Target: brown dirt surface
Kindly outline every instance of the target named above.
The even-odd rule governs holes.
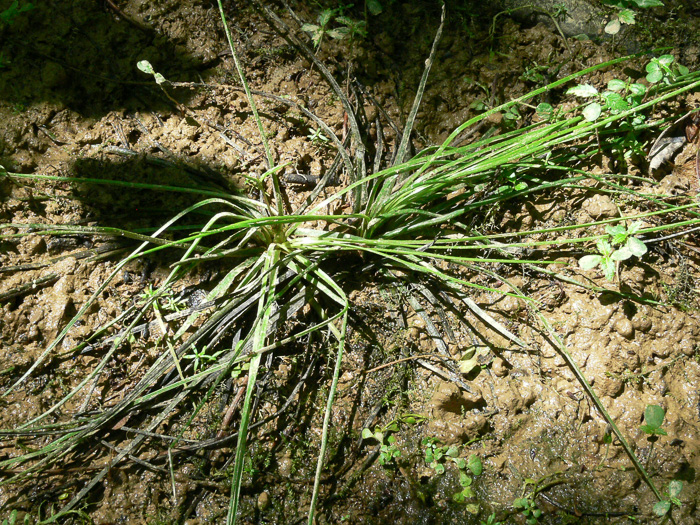
[[[481,310],[524,343],[519,347],[463,302],[444,309],[431,307],[432,291],[416,276],[413,288],[389,287],[363,260],[339,261],[340,271],[349,271],[350,325],[321,482],[318,523],[399,524],[527,523],[515,500],[529,495],[542,516],[528,523],[657,523],[652,508],[657,501],[553,341],[554,333],[564,344],[662,493],[673,479],[685,483],[673,519],[683,525],[700,524],[700,331],[698,298],[700,234],[693,232],[651,243],[644,260],[621,264],[617,281],[608,282],[600,270],[582,271],[576,262],[585,252],[550,249],[522,253],[524,259],[551,261],[546,275],[531,265],[484,264],[488,274],[445,266],[476,286],[467,295]],[[4,484],[28,465],[9,462],[54,440],[49,425],[75,422],[118,403],[168,351],[156,313],[143,320],[151,324],[111,355],[100,374],[43,420],[47,432],[16,433],[81,384],[103,359],[108,345],[85,346],[84,340],[115,319],[117,329],[128,325],[131,308],[166,279],[178,255],[156,252],[114,270],[140,239],[74,230],[72,225],[149,232],[198,200],[195,195],[98,182],[182,185],[205,183],[218,191],[255,193],[248,180],[267,171],[264,149],[226,41],[216,3],[208,0],[43,1],[0,26],[0,166],[13,174],[54,176],[34,179],[0,174],[0,518],[34,523],[52,517],[152,421],[142,411],[104,424],[101,430],[33,476]],[[633,50],[664,47],[693,72],[700,67],[700,16],[693,2],[667,0],[664,7],[637,12],[637,26],[617,39],[603,38],[604,19],[592,24],[601,30],[587,39],[561,35],[549,16],[513,17],[484,2],[448,2],[448,20],[416,119],[414,151],[443,142],[456,127],[481,112],[555,80]],[[234,375],[215,389],[192,422],[196,400],[162,420],[141,444],[100,479],[63,522],[225,524],[229,501],[234,440],[199,449],[198,442],[230,436],[239,424],[234,401],[245,389],[245,375]],[[252,431],[241,499],[240,523],[306,523],[335,355],[322,340],[312,338],[277,349],[265,363],[253,421],[266,421]],[[315,113],[342,142],[349,131],[344,107],[309,58],[285,41],[248,2],[223,2],[250,87],[282,98],[256,97],[290,210],[302,204],[312,188],[284,177],[302,173],[315,181],[330,170],[336,152],[300,107]],[[367,37],[326,39],[316,54],[359,108],[368,143],[386,142],[378,165],[385,168],[407,117],[441,16],[437,2],[384,2],[381,16],[366,15],[361,1],[345,12],[353,20],[367,19]],[[496,205],[473,231],[507,233],[579,224],[646,211],[617,193],[600,191],[593,178],[570,193],[536,194]],[[656,173],[648,173],[645,160],[597,156],[579,169],[639,177],[635,191],[694,203],[700,187],[695,165],[698,141],[685,143]],[[170,300],[191,306],[231,269],[217,260],[202,264],[178,281]],[[533,120],[533,108],[522,106],[518,115],[496,114],[460,141],[512,131]],[[586,76],[586,82],[602,87],[612,78],[642,77],[648,55]],[[698,92],[656,107],[657,117],[681,116],[700,103]],[[665,409],[664,435],[651,438],[641,430],[649,404]],[[309,304],[280,329],[283,336],[298,332],[316,314]],[[300,19],[315,24],[321,8],[315,2],[291,2]],[[145,59],[172,84],[162,90],[135,65]],[[384,442],[361,437],[364,429],[385,430]],[[571,103],[560,89],[547,95],[550,104]],[[318,198],[349,184],[343,173]],[[483,468],[479,474],[459,463],[477,456]],[[280,3],[270,2],[289,25],[296,24]],[[421,316],[406,298],[412,293],[424,310]],[[538,240],[555,240],[566,233],[554,231]],[[203,222],[199,216],[182,223],[183,228]],[[326,212],[349,211],[348,201]],[[457,502],[466,482],[472,493]],[[538,311],[553,330],[543,330]],[[48,346],[66,329],[59,346]],[[78,323],[68,323],[87,305]]]

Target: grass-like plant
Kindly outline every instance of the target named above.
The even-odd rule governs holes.
[[[237,441],[232,467],[229,524],[238,516],[245,461],[253,420],[254,397],[262,361],[278,349],[316,334],[335,350],[308,521],[313,522],[331,422],[331,416],[347,338],[350,304],[347,291],[355,268],[392,282],[404,282],[413,308],[419,310],[418,298],[438,309],[454,306],[469,310],[515,344],[528,346],[469,299],[468,288],[486,289],[449,268],[482,273],[506,283],[506,278],[493,272],[493,265],[527,265],[573,284],[600,291],[604,288],[542,268],[553,261],[517,256],[526,249],[568,248],[593,244],[608,234],[581,234],[606,224],[665,216],[674,217],[669,223],[635,230],[636,237],[700,222],[695,202],[682,206],[631,191],[616,175],[595,176],[572,166],[605,148],[605,136],[646,130],[652,124],[641,124],[635,129],[615,127],[659,103],[700,87],[700,73],[679,76],[650,90],[646,100],[624,111],[607,111],[604,105],[598,118],[590,120],[582,114],[583,106],[554,111],[548,120],[457,147],[452,143],[462,132],[493,114],[520,107],[544,92],[568,85],[597,70],[623,63],[626,57],[588,68],[485,112],[461,125],[439,146],[429,147],[404,162],[406,147],[413,126],[414,110],[400,142],[396,165],[373,171],[367,170],[357,121],[350,115],[355,157],[350,159],[343,144],[322,121],[315,122],[336,147],[351,183],[319,201],[318,196],[327,179],[322,179],[304,206],[289,213],[284,206],[279,178],[283,166],[276,164],[227,29],[236,65],[260,129],[269,169],[260,177],[248,176],[250,194],[227,192],[203,185],[169,186],[128,183],[131,187],[196,194],[202,198],[148,233],[105,227],[3,224],[18,234],[63,235],[77,233],[133,239],[138,244],[116,264],[112,272],[31,366],[3,395],[17,389],[54,356],[66,357],[102,343],[107,351],[65,396],[21,427],[2,431],[3,436],[24,436],[48,440],[30,452],[0,462],[0,468],[14,472],[0,484],[20,483],[45,470],[101,446],[99,438],[132,416],[138,427],[52,520],[76,509],[85,496],[118,464],[155,435],[159,426],[176,414],[190,413],[171,440],[169,451],[182,442],[188,427],[230,374],[248,373],[236,435],[180,446],[184,451]],[[91,397],[107,366],[135,330],[155,317],[160,326],[171,318],[157,306],[194,267],[214,261],[224,262],[229,269],[199,306],[189,309],[169,341],[169,345],[112,407],[100,407]],[[491,209],[513,199],[529,199],[542,193],[576,191],[593,179],[603,192],[623,193],[654,208],[632,217],[520,232],[489,234],[478,225]],[[162,284],[67,353],[60,344],[124,267],[132,261],[166,250],[179,254]],[[639,472],[660,498],[659,493],[561,343],[559,347],[625,446]],[[313,314],[302,328],[281,337],[285,324],[308,306]],[[503,172],[529,183],[504,191],[497,181]],[[74,182],[71,178],[3,173],[4,178]],[[344,200],[352,201],[352,213],[329,214],[322,211]],[[186,217],[208,217],[196,230],[179,228]],[[80,410],[72,418],[64,409],[81,396]],[[107,181],[80,179],[80,184],[119,184]],[[331,77],[337,97],[352,109]],[[437,331],[424,310],[420,312],[433,331]],[[429,292],[428,285],[443,292],[438,296]],[[511,295],[527,298],[514,286]],[[213,358],[204,358],[205,346]],[[414,108],[420,104],[421,87]]]

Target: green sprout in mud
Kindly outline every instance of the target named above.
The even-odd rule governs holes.
[[[683,487],[683,482],[679,480],[673,480],[669,483],[667,491],[665,494],[666,498],[656,503],[653,508],[654,514],[660,517],[667,515],[671,510],[673,506],[681,507],[682,503],[679,498],[681,492]]]
[[[401,457],[401,451],[396,444],[396,437],[388,433],[393,432],[397,432],[399,429],[398,424],[392,423],[383,429],[375,428],[374,432],[367,428],[363,429],[362,434],[362,439],[374,439],[380,443],[380,453],[378,461],[380,465],[385,467],[395,463],[396,459]]]
[[[368,34],[366,28],[366,21],[357,21],[345,16],[337,16],[336,21],[344,26],[336,29],[353,41],[357,38],[366,38]]]
[[[623,24],[632,25],[636,24],[636,14],[633,8],[647,8],[661,6],[665,5],[659,0],[602,0],[603,4],[617,8],[618,12],[613,17],[606,25],[604,29],[607,34],[614,35],[619,33]]]
[[[549,121],[553,119],[555,115],[554,107],[550,104],[544,102],[539,104],[536,108],[536,114],[544,121]]]
[[[329,143],[330,139],[323,134],[320,129],[311,128],[307,136],[307,137],[313,144],[318,145],[325,145]]]
[[[460,503],[466,503],[467,500],[476,496],[471,487],[473,480],[472,475],[477,476],[481,474],[483,470],[482,462],[478,456],[471,454],[467,459],[460,457],[461,447],[453,445],[451,446],[439,446],[437,439],[428,437],[423,439],[422,443],[425,452],[424,459],[427,464],[439,475],[445,473],[447,464],[451,462],[459,469],[459,482],[462,490],[453,495],[453,501]],[[468,510],[474,513],[478,512],[478,505],[470,505]]]
[[[10,515],[9,518],[3,519],[2,524],[3,525],[14,525],[18,524],[17,519],[18,510],[13,510]],[[30,521],[27,519],[25,519],[25,523],[27,523]]]
[[[535,525],[542,515],[542,511],[537,505],[533,498],[522,497],[515,500],[513,505],[517,509],[521,511],[525,518],[526,525]]]
[[[537,84],[546,84],[546,75],[549,68],[549,65],[539,65],[535,63],[535,64],[527,68],[526,68],[525,72],[521,75],[521,79]]]
[[[638,106],[647,92],[647,88],[643,84],[627,82],[617,79],[612,79],[608,84],[608,90],[601,92],[591,84],[580,84],[567,90],[567,94],[594,100],[584,107],[582,114],[587,121],[592,122],[598,119],[605,110],[614,115]],[[632,121],[628,123],[635,128],[643,123],[643,117],[639,114],[635,113]]]
[[[17,509],[12,510],[8,517],[3,519],[0,525],[29,525],[36,523],[47,523],[52,522],[56,512],[53,504],[47,505],[48,509],[48,514],[44,514],[46,519],[42,519],[42,508],[46,504],[43,501],[38,508],[37,514],[33,516],[32,513],[27,512],[21,521],[19,520],[18,511]],[[85,511],[80,509],[66,512],[66,515],[70,515],[77,516],[80,520],[81,523],[92,523],[92,521]]]
[[[205,345],[200,352],[194,344],[192,347],[192,352],[183,356],[186,359],[193,360],[194,371],[195,373],[199,370],[202,365],[211,363],[216,362],[217,358],[225,351],[222,350],[217,352],[212,355],[207,354],[208,347]]]
[[[525,479],[521,495],[513,501],[513,507],[518,511],[522,513],[525,518],[526,525],[536,525],[544,514],[535,501],[538,494],[556,485],[564,483],[561,472],[556,472],[548,475],[536,480],[529,478]],[[528,492],[529,486],[533,486],[532,490]]]
[[[661,406],[655,405],[648,405],[645,410],[644,419],[646,423],[640,427],[642,431],[650,436],[666,436],[667,432],[661,427],[665,417],[665,411]]]
[[[654,84],[663,80],[669,86],[677,77],[686,75],[690,72],[688,68],[674,61],[673,55],[667,54],[653,59],[647,64],[646,69],[647,74],[646,79],[650,84]]]
[[[380,453],[378,461],[383,466],[391,466],[402,455],[401,451],[396,443],[396,437],[390,434],[398,432],[401,424],[413,425],[425,417],[417,414],[406,414],[392,421],[384,427],[375,427],[374,431],[368,428],[362,430],[362,440],[373,439],[380,443]]]
[[[338,10],[336,9],[324,9],[319,15],[317,19],[318,24],[304,23],[301,29],[311,36],[315,50],[319,49],[325,36],[339,40],[344,38],[347,36],[347,32],[339,29],[332,29],[329,27],[332,21],[335,17]]]
[[[579,266],[585,270],[590,270],[598,266],[602,268],[607,281],[613,281],[616,276],[619,262],[629,259],[634,256],[640,257],[647,252],[647,248],[643,241],[634,236],[642,227],[642,222],[634,221],[627,227],[620,224],[614,226],[606,225],[607,238],[599,239],[596,244],[599,254],[583,256],[579,261]]]
[[[500,175],[502,185],[498,187],[495,191],[496,194],[510,194],[526,190],[531,185],[514,169],[505,169]],[[532,177],[528,179],[531,184],[539,184],[542,182],[540,178]]]
[[[662,406],[654,405],[648,405],[645,409],[644,416],[645,424],[640,426],[640,429],[649,436],[650,447],[647,462],[647,466],[652,458],[654,445],[660,436],[666,436],[667,432],[662,427],[665,416],[665,411]]]

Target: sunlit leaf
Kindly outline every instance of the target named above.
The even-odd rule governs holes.
[[[629,87],[630,93],[637,96],[646,94],[646,86],[642,84],[638,83],[632,83]]]
[[[481,460],[478,456],[471,454],[468,459],[468,467],[471,472],[476,476],[480,475],[482,473],[483,467]]]
[[[600,104],[596,102],[594,102],[585,107],[583,111],[583,115],[586,120],[590,122],[595,121],[600,115],[602,111],[602,108]]]
[[[631,258],[634,254],[626,247],[628,246],[624,246],[619,249],[615,251],[611,255],[611,260],[616,261],[623,261]]]
[[[599,91],[595,87],[588,84],[584,84],[580,85],[574,86],[567,90],[567,94],[571,94],[576,96],[585,97],[591,97],[597,95]]]
[[[602,255],[588,255],[583,257],[579,261],[579,265],[582,269],[586,270],[590,270],[598,266],[602,260]]]
[[[608,82],[608,88],[610,91],[619,92],[625,89],[625,88],[627,84],[623,81],[618,79],[613,79]]]
[[[671,507],[671,502],[666,500],[658,502],[653,506],[653,513],[660,517],[664,516],[668,513]]]
[[[615,274],[615,263],[610,259],[604,258],[601,263],[601,267],[602,267],[605,278],[609,281],[613,281]]]
[[[635,24],[635,14],[633,10],[627,9],[622,9],[618,14],[620,22],[626,24],[631,25]]]
[[[620,20],[617,18],[610,20],[606,25],[604,29],[605,33],[612,35],[619,33],[621,26]]]
[[[630,237],[627,241],[627,247],[631,252],[634,256],[640,257],[645,254],[648,250],[647,246],[639,239],[635,237]]]
[[[662,406],[656,405],[648,405],[645,409],[644,414],[644,418],[646,423],[651,426],[658,428],[662,426],[665,416],[665,411]]]
[[[677,498],[680,494],[682,490],[683,485],[683,481],[679,480],[673,480],[669,482],[668,489],[669,496],[672,498]]]

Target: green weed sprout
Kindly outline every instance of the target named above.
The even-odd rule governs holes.
[[[482,462],[478,456],[471,454],[467,459],[460,457],[461,447],[453,445],[451,446],[439,446],[437,439],[428,437],[421,440],[424,447],[424,460],[438,475],[443,474],[446,470],[447,463],[453,463],[459,470],[459,482],[462,490],[453,495],[453,501],[460,503],[464,503],[475,495],[471,487],[473,480],[472,475],[477,476],[481,474],[483,470]],[[478,511],[478,505],[469,511]]]
[[[608,90],[601,93],[593,86],[589,84],[580,84],[569,89],[566,93],[579,97],[587,99],[595,99],[583,109],[582,114],[587,121],[592,122],[596,120],[600,117],[604,110],[609,110],[610,114],[616,114],[638,106],[642,101],[647,89],[643,84],[626,82],[618,79],[612,79],[608,85]],[[643,121],[632,121],[632,125],[639,125]]]
[[[383,427],[375,427],[374,431],[368,428],[364,428],[362,432],[362,440],[373,439],[380,443],[380,452],[379,461],[380,465],[385,466],[392,464],[402,455],[401,451],[396,444],[396,438],[392,434],[400,431],[400,425],[413,425],[426,418],[418,414],[404,414]]]
[[[307,137],[313,144],[318,145],[327,145],[330,141],[330,139],[324,135],[320,129],[311,128],[307,136]]]
[[[199,351],[196,346],[192,345],[192,352],[183,356],[184,358],[192,361],[194,370],[194,373],[197,373],[202,365],[206,363],[211,363],[216,362],[217,358],[225,351],[222,350],[217,352],[210,356],[207,352],[208,348],[206,345]]]
[[[382,429],[376,428],[373,433],[369,428],[362,429],[362,439],[373,439],[380,443],[380,447],[379,464],[385,467],[395,462],[401,455],[401,451],[396,444],[396,437],[388,433],[400,431],[397,422],[393,422]]]
[[[16,523],[18,511],[15,508],[10,514],[9,518],[7,518],[3,519],[2,524],[3,525],[15,525]]]
[[[688,68],[676,62],[674,55],[666,54],[652,59],[646,67],[646,79],[651,84],[657,83],[663,80],[667,84],[671,84],[677,77],[687,75],[689,72]]]
[[[682,506],[682,503],[679,498],[681,492],[683,487],[683,482],[680,480],[673,480],[669,483],[667,491],[665,494],[666,498],[656,503],[653,508],[654,514],[660,517],[667,515],[671,510],[674,505],[678,507]]]
[[[539,519],[542,515],[542,510],[538,508],[537,503],[532,499],[523,497],[515,499],[513,504],[515,508],[521,511],[525,518],[526,525],[533,525],[537,524]]]
[[[607,238],[598,239],[596,246],[600,254],[583,256],[579,261],[579,266],[585,270],[590,270],[598,266],[602,267],[606,280],[613,281],[617,271],[617,266],[620,261],[627,260],[634,256],[641,257],[647,252],[647,248],[643,241],[634,236],[642,227],[642,222],[636,221],[626,227],[620,224],[614,226],[606,225]]]
[[[613,35],[617,34],[621,30],[622,24],[633,25],[636,23],[636,14],[633,8],[647,8],[665,5],[659,0],[602,0],[603,4],[617,8],[618,12],[613,17],[606,25],[604,29],[607,34]]]
[[[661,406],[655,405],[648,405],[645,410],[644,417],[646,423],[640,427],[642,431],[650,436],[666,436],[667,432],[661,427],[665,417],[665,411]]]
[[[311,37],[316,50],[320,47],[324,37],[327,36],[334,39],[343,39],[348,35],[347,26],[345,30],[335,29],[331,29],[329,26],[336,14],[338,10],[330,9],[324,9],[319,15],[317,19],[318,24],[304,23],[301,30],[311,35]]]
[[[649,436],[648,439],[650,443],[649,453],[647,460],[648,465],[653,456],[654,445],[660,436],[666,436],[667,432],[662,427],[665,416],[665,411],[661,406],[655,405],[648,405],[645,409],[644,416],[645,424],[640,426],[640,429]]]
[[[336,30],[349,37],[351,41],[352,41],[359,37],[362,38],[366,38],[368,34],[366,27],[367,25],[365,21],[357,21],[345,16],[337,16],[336,21],[344,26]]]

